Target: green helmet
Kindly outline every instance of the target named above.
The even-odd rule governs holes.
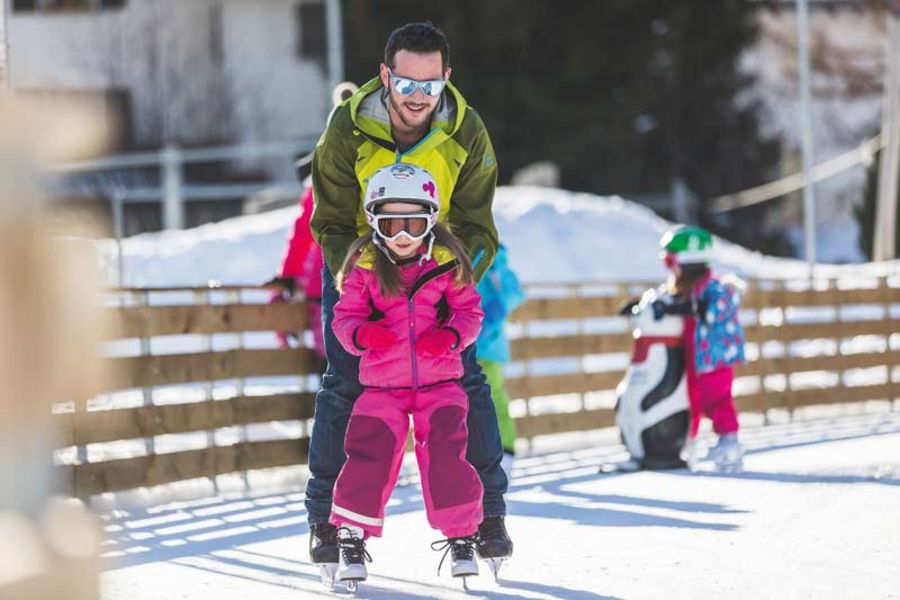
[[[708,263],[712,257],[712,236],[706,229],[695,226],[679,226],[666,232],[660,240],[660,250],[663,255],[672,255],[679,264],[685,264]]]

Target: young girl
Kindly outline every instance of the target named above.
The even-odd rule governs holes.
[[[475,469],[466,461],[468,399],[459,382],[463,369],[460,352],[476,340],[482,317],[479,297],[474,287],[472,266],[462,245],[437,219],[439,208],[436,184],[427,170],[400,162],[377,171],[368,182],[363,208],[372,232],[353,243],[336,282],[342,295],[334,310],[333,331],[347,351],[360,357],[360,381],[366,388],[354,405],[344,441],[347,460],[336,482],[330,520],[338,529],[340,552],[337,579],[352,582],[366,579],[365,560],[371,560],[365,549],[365,538],[382,534],[384,510],[396,481],[407,436],[410,413],[414,422],[416,450],[428,522],[447,537],[440,549],[451,550],[453,576],[475,575],[478,571],[474,556],[477,528],[482,519],[482,485]]]
[[[666,266],[671,272],[668,288],[678,301],[666,308],[667,312],[685,314],[685,330],[686,374],[692,415],[690,441],[696,437],[702,414],[711,419],[718,441],[706,457],[714,461],[719,468],[736,469],[741,467],[743,452],[737,436],[739,427],[736,408],[732,394],[733,365],[744,361],[744,334],[737,317],[743,283],[733,275],[717,278],[712,276],[709,266],[712,247],[712,236],[704,228],[682,226],[667,232],[660,241],[661,254]]]

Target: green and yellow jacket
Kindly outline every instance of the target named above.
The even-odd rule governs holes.
[[[487,132],[481,119],[452,84],[448,84],[434,113],[430,132],[412,148],[400,152],[392,138],[387,106],[387,91],[376,77],[367,83],[354,95],[336,108],[314,152],[312,175],[315,207],[311,220],[312,234],[323,249],[325,261],[332,273],[337,273],[353,241],[368,231],[362,200],[368,180],[375,171],[394,162],[415,164],[428,170],[437,182],[441,206],[439,220],[447,222],[465,245],[475,266],[476,277],[480,278],[492,261],[497,249],[498,235],[493,221],[492,204],[497,178],[496,158]]]

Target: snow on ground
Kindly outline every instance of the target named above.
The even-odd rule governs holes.
[[[512,266],[526,282],[643,281],[663,279],[666,274],[657,255],[658,239],[671,225],[647,208],[617,197],[604,197],[549,188],[519,186],[498,188],[494,203],[495,219],[502,238],[509,248]],[[123,241],[124,285],[129,286],[205,286],[210,279],[231,284],[252,284],[268,280],[279,267],[287,235],[297,216],[298,208],[289,208],[261,214],[240,217],[188,230],[138,235]],[[806,264],[800,261],[768,257],[719,240],[717,250],[719,257],[716,266],[719,271],[734,271],[744,275],[779,278],[804,278],[807,274]],[[822,266],[818,273],[823,276],[861,275],[876,276],[900,272],[900,260],[891,263],[845,266]],[[100,243],[100,251],[109,282],[116,283],[116,251],[114,241]]]
[[[685,471],[599,475],[598,465],[624,457],[620,445],[588,444],[597,434],[588,434],[567,446],[518,460],[509,496],[509,529],[516,543],[515,558],[503,569],[499,586],[485,573],[471,582],[468,596],[446,572],[436,575],[439,555],[428,544],[441,536],[427,527],[418,486],[398,487],[392,498],[384,537],[371,542],[370,580],[361,586],[357,598],[556,598],[579,599],[624,598],[900,598],[900,575],[895,562],[900,553],[900,413],[859,414],[745,429],[743,437],[749,450],[744,473],[730,475]],[[285,493],[259,493],[206,499],[105,516],[110,560],[102,577],[103,600],[182,598],[223,600],[253,598],[272,600],[348,594],[326,592],[308,560],[305,515],[300,489]]]

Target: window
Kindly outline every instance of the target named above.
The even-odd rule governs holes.
[[[298,42],[297,53],[300,59],[318,61],[324,68],[327,54],[326,11],[324,2],[304,2],[297,7]]]
[[[85,11],[99,9],[123,8],[127,0],[13,0],[12,7],[13,12],[30,12],[41,11],[45,12],[80,11]]]

